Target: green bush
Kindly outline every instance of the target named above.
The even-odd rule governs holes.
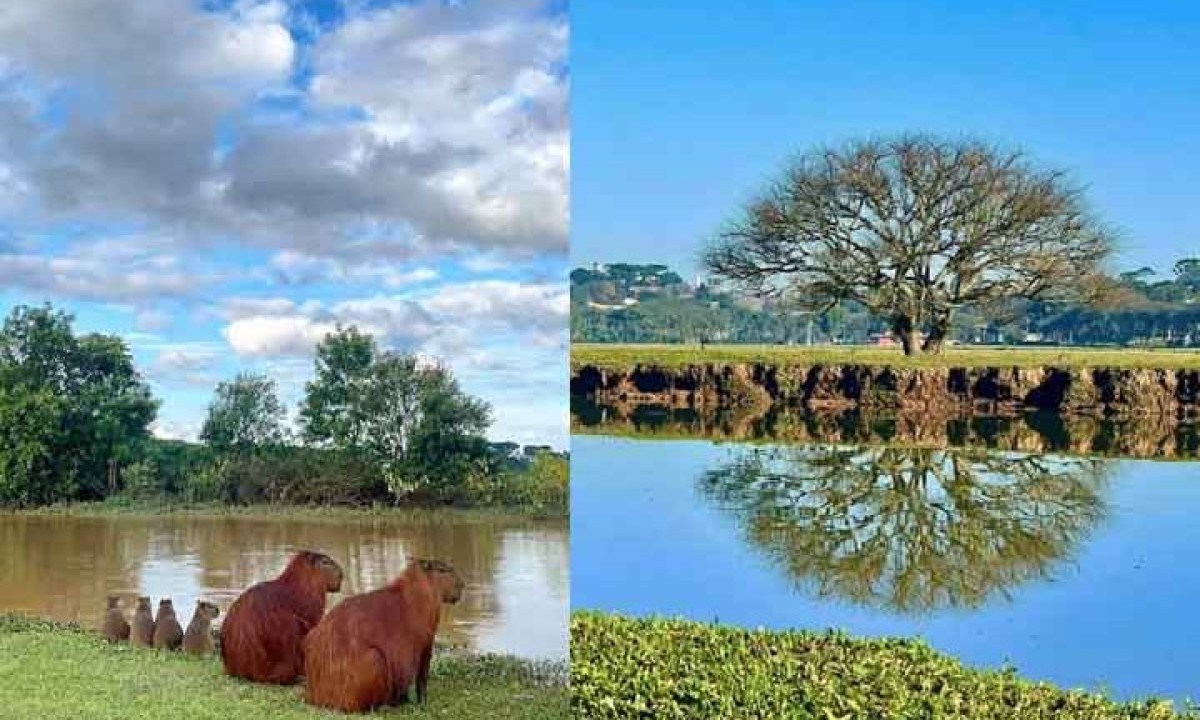
[[[1167,701],[1118,703],[1097,694],[1065,690],[1019,678],[1012,670],[974,670],[918,641],[902,639],[857,639],[838,633],[752,631],[680,620],[640,619],[586,612],[573,615],[571,623],[571,681],[574,716],[593,720],[637,718],[674,719],[797,718],[872,718],[1004,720],[1050,719],[1069,720],[1165,720],[1198,715],[1176,713]]]

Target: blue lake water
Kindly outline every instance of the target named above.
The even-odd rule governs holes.
[[[571,606],[772,628],[842,629],[857,635],[915,636],[976,667],[1012,664],[1022,676],[1067,686],[1103,690],[1123,699],[1142,697],[1200,698],[1200,515],[1200,463],[1026,455],[975,450],[913,451],[825,446],[765,447],[697,441],[655,441],[576,434],[572,442]]]

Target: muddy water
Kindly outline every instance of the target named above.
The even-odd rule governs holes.
[[[136,596],[171,597],[185,626],[200,598],[214,602],[224,611],[244,588],[276,575],[296,549],[316,549],[331,555],[345,568],[344,592],[331,596],[331,605],[347,595],[377,588],[402,571],[409,557],[435,557],[451,563],[466,580],[466,592],[460,604],[445,609],[439,640],[476,651],[498,652],[534,658],[565,659],[568,651],[568,534],[566,521],[539,521],[431,518],[427,520],[212,517],[43,517],[0,514],[0,612],[19,612],[96,627],[102,619],[105,595],[121,594],[123,607],[131,614]]]

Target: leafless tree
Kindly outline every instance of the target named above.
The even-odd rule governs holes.
[[[1113,248],[1113,234],[1090,213],[1081,193],[1061,171],[1037,169],[1020,151],[1006,151],[975,141],[948,141],[908,134],[897,138],[856,142],[843,149],[826,149],[803,155],[732,223],[705,253],[704,262],[713,273],[760,297],[789,296],[817,310],[846,301],[854,301],[887,320],[907,355],[917,353],[920,332],[926,336],[921,351],[939,353],[949,332],[954,311],[964,305],[986,305],[1012,300],[1081,300],[1104,288],[1102,265]]]

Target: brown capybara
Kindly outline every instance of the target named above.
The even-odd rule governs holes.
[[[102,633],[107,640],[114,643],[127,641],[130,636],[131,628],[119,606],[119,595],[109,595],[107,599],[106,612],[102,628]]]
[[[131,630],[131,644],[140,647],[153,647],[154,623],[150,598],[145,596],[140,596],[136,607]]]
[[[456,603],[462,595],[463,582],[454,570],[444,562],[433,560],[412,560],[401,576],[384,588],[344,600],[325,616],[305,640],[305,699],[309,704],[349,712],[364,712],[377,707],[407,701],[409,685],[415,681],[417,700],[425,703],[429,666],[442,603]]]
[[[220,653],[227,675],[265,683],[292,684],[303,672],[303,639],[323,616],[327,592],[340,592],[343,574],[339,565],[325,554],[304,551],[295,555],[277,579],[256,584],[238,597],[229,609],[220,631]]]
[[[183,630],[176,616],[171,598],[160,599],[159,609],[154,621],[153,640],[153,647],[157,649],[176,650],[180,647],[183,636]]]
[[[205,601],[200,601],[183,637],[182,646],[184,652],[197,655],[206,655],[214,652],[214,646],[211,629],[211,624],[219,615],[219,610],[216,605]]]

